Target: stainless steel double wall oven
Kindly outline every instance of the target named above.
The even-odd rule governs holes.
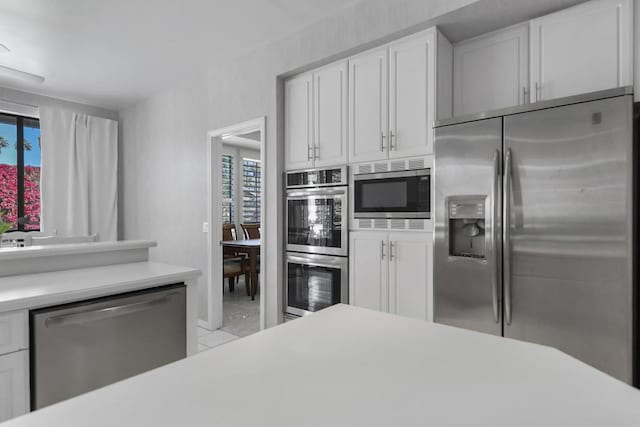
[[[327,169],[318,169],[288,172],[286,176],[287,193],[286,198],[286,234],[287,314],[305,315],[337,303],[348,302],[348,207],[347,170],[345,166]]]

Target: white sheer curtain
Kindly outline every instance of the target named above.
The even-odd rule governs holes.
[[[117,240],[117,121],[110,120],[58,109],[40,108],[42,168],[41,173],[41,229],[45,232],[56,232],[58,236],[76,236],[98,234],[100,240]]]

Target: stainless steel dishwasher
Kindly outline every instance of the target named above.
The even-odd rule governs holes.
[[[31,367],[31,410],[38,409],[186,357],[186,288],[184,284],[177,284],[30,311]]]

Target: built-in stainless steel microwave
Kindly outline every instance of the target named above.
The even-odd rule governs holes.
[[[431,218],[431,169],[416,169],[391,172],[360,174],[354,175],[354,218],[393,218],[424,219]]]

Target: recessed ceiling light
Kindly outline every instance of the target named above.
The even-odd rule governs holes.
[[[5,53],[10,51],[10,49],[6,46],[4,44],[0,43],[0,53]]]
[[[38,75],[19,70],[12,68],[0,65],[0,76],[5,76],[37,83],[43,83],[46,79],[42,76]]]

